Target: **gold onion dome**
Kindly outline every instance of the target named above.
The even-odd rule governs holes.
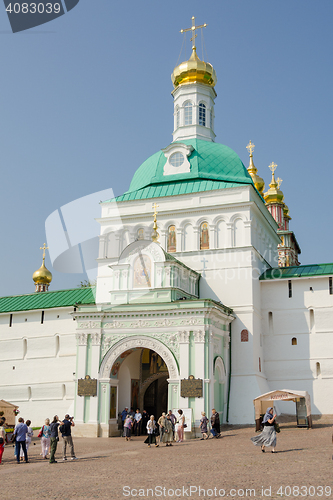
[[[250,153],[250,160],[248,169],[247,169],[257,190],[260,194],[262,196],[264,196],[264,192],[265,184],[264,180],[259,176],[257,174],[258,171],[254,164],[253,159],[253,150],[255,146],[255,145],[251,143],[251,139],[247,147],[247,148]]]
[[[199,83],[205,84],[212,87],[216,84],[217,78],[215,70],[211,64],[200,60],[196,52],[196,47],[192,47],[192,52],[191,56],[189,60],[181,63],[180,65],[176,66],[171,76],[172,82],[175,88],[182,84]]]
[[[264,195],[265,202],[268,204],[283,204],[283,201],[284,197],[283,193],[280,189],[280,186],[282,182],[282,180],[278,178],[276,181],[274,173],[277,166],[277,165],[273,163],[268,167],[271,169],[272,173],[272,179],[270,184],[269,185],[269,189]]]
[[[32,278],[36,285],[39,284],[50,284],[52,280],[52,273],[46,268],[45,263],[45,251],[48,247],[47,248],[45,242],[43,246],[44,247],[40,247],[41,250],[43,250],[43,258],[42,265],[39,269],[34,272]]]

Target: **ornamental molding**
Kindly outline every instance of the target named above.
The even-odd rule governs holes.
[[[102,333],[100,332],[96,332],[91,334],[91,339],[92,345],[96,346],[100,346],[101,345]]]
[[[179,348],[178,333],[155,333],[153,334],[145,334],[146,339],[155,339],[159,341],[170,349],[178,361],[179,359]],[[137,332],[132,334],[113,334],[109,336],[103,336],[102,347],[102,355],[104,356],[110,348],[120,341],[128,338],[137,337]]]
[[[141,348],[147,348],[153,350],[163,359],[167,366],[170,378],[177,378],[179,375],[176,360],[168,348],[159,341],[149,337],[135,336],[121,340],[108,351],[103,360],[100,368],[99,377],[104,378],[110,378],[110,372],[114,363],[121,354],[127,350],[140,347]]]
[[[76,333],[76,337],[79,346],[87,346],[88,342],[88,336],[89,334],[85,332],[81,332],[83,333]]]
[[[179,331],[178,333],[178,337],[179,343],[183,343],[187,344],[189,343],[190,333],[189,331]]]
[[[101,327],[101,322],[99,321],[89,321],[85,322],[82,322],[78,323],[78,329],[96,329]]]
[[[194,332],[193,330],[194,342],[197,343],[204,343],[205,341],[205,331],[203,330],[195,330]]]

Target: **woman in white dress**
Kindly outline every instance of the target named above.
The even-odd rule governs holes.
[[[179,416],[178,421],[177,431],[178,437],[178,441],[176,442],[182,442],[184,438],[184,431],[185,417],[182,410],[180,408],[178,411]]]

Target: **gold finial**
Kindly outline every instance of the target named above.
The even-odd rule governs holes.
[[[154,210],[154,222],[152,236],[152,241],[154,242],[158,242],[159,234],[157,231],[158,227],[157,222],[157,208],[159,207],[155,202],[152,206],[152,207]]]
[[[207,25],[206,23],[202,25],[195,26],[195,18],[194,16],[191,18],[192,22],[192,27],[190,28],[180,30],[180,33],[184,33],[190,31],[192,31],[193,34],[190,40],[190,41],[194,42],[192,44],[192,50],[194,50],[196,49],[195,44],[195,39],[197,36],[196,32],[195,34],[196,29],[204,28],[208,26]]]
[[[281,178],[277,178],[276,182],[277,182],[278,189],[280,189],[280,187],[283,181]]]
[[[250,141],[252,140],[250,140],[248,145],[246,147],[249,153],[250,157],[252,156],[253,151],[255,147],[255,145]]]
[[[43,250],[43,262],[45,262],[45,250],[50,248],[45,246],[47,245],[46,244],[45,241],[43,247],[40,247],[41,250]]]
[[[271,171],[274,176],[274,173],[277,167],[277,163],[276,165],[273,161],[269,166],[269,168]]]

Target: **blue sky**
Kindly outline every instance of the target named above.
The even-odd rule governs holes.
[[[331,156],[333,101],[332,30],[333,4],[331,0],[312,1],[302,0],[271,2],[264,0],[212,0],[208,3],[184,0],[177,2],[143,1],[80,0],[79,4],[69,13],[52,22],[28,31],[12,34],[4,7],[0,7],[1,71],[0,117],[1,137],[0,160],[1,171],[0,200],[1,208],[0,221],[2,238],[0,295],[34,292],[31,275],[41,264],[41,247],[45,240],[45,220],[55,210],[75,199],[111,187],[117,196],[127,190],[134,172],[146,158],[171,142],[173,125],[172,83],[169,76],[177,63],[182,43],[180,29],[189,27],[193,14],[199,24],[208,23],[204,34],[208,58],[217,71],[215,122],[216,141],[227,145],[236,151],[248,167],[247,145],[250,138],[255,143],[254,162],[267,186],[270,180],[269,164],[273,161],[278,164],[277,175],[283,179],[282,188],[292,218],[291,225],[302,249],[301,264],[332,262],[332,173]],[[51,290],[77,286],[85,275],[54,272],[47,255],[46,264],[54,274]],[[188,38],[186,59],[190,54],[190,43]],[[198,55],[202,56],[199,36]]]

